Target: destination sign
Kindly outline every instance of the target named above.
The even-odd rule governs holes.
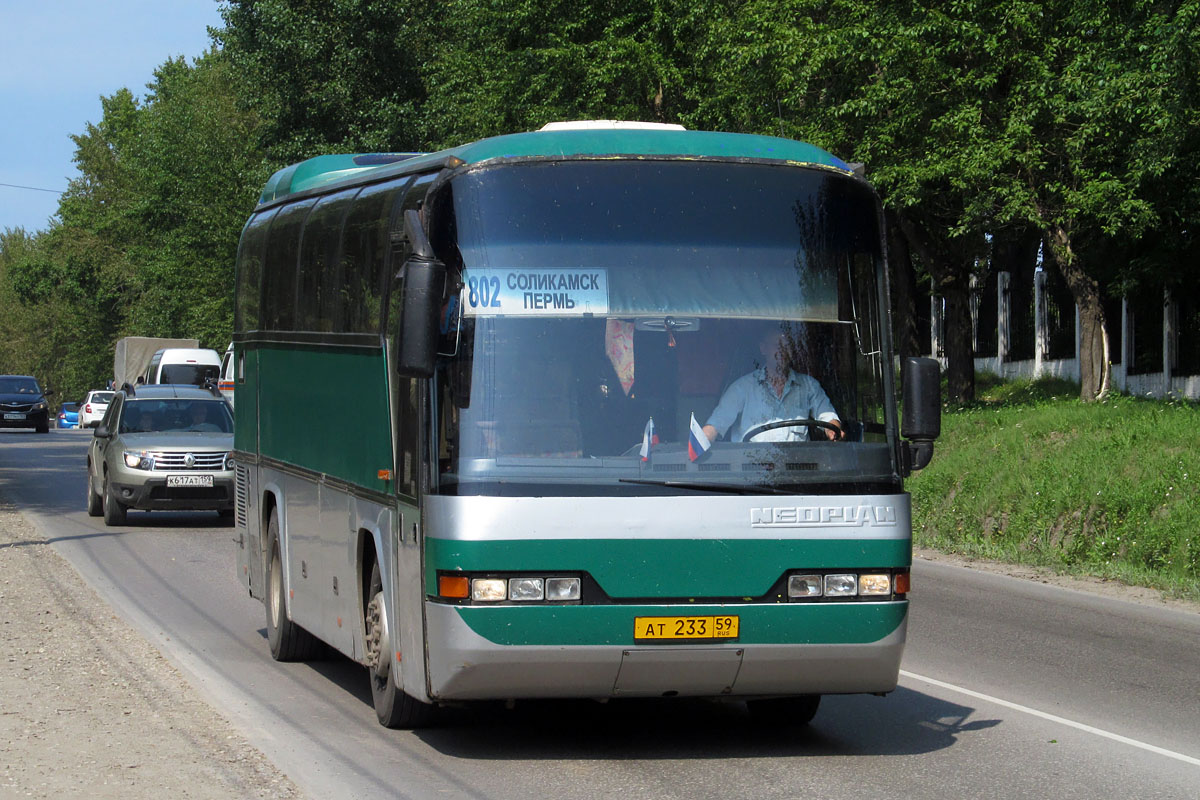
[[[608,312],[607,269],[553,269],[537,270],[496,269],[492,270],[468,270],[464,271],[463,306],[467,316],[579,316],[587,314],[604,315]]]

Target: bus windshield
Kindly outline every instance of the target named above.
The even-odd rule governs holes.
[[[881,258],[876,201],[868,187],[839,173],[796,166],[705,161],[580,160],[518,163],[469,171],[452,180],[453,222],[463,289],[446,310],[435,397],[438,464],[436,491],[449,494],[604,494],[838,492],[851,483],[895,484],[897,471],[886,421],[880,308]]]

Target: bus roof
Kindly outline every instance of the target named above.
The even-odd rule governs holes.
[[[797,165],[827,167],[850,174],[852,170],[849,165],[822,149],[804,142],[777,137],[747,134],[625,127],[567,127],[493,137],[432,153],[392,153],[346,154],[318,156],[277,171],[269,180],[260,197],[260,205],[314,190],[377,180],[392,176],[424,171],[450,162],[454,164],[474,164],[494,159],[517,158],[678,156],[684,158],[746,159],[780,161]]]

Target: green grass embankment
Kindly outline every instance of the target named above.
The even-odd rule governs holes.
[[[1200,404],[1116,396],[1094,404],[1078,400],[1078,387],[1062,381],[1001,383],[989,376],[980,376],[975,405],[945,408],[933,462],[906,483],[913,499],[914,545],[964,555],[1049,567],[1064,573],[1090,575],[1161,589],[1173,596],[1200,600]]]

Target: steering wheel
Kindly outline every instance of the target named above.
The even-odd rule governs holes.
[[[798,419],[779,420],[758,425],[746,431],[743,435],[741,442],[747,442],[760,433],[774,429],[786,427],[815,426],[828,429],[835,432],[834,442],[844,438],[844,433],[843,429],[831,423],[811,418],[796,418]]]

